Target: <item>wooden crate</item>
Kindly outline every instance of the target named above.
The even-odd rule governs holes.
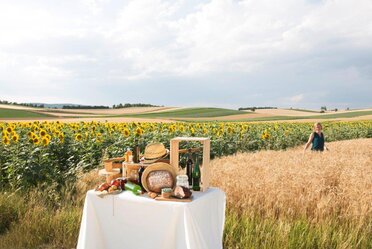
[[[170,164],[174,167],[175,167],[177,173],[179,170],[179,156],[180,152],[179,148],[179,144],[181,141],[192,142],[199,142],[201,143],[203,148],[202,151],[203,152],[202,163],[200,164],[201,176],[201,184],[200,182],[201,191],[205,191],[209,188],[210,180],[210,165],[209,167],[210,161],[210,138],[202,137],[177,137],[170,140]]]
[[[122,176],[121,171],[120,173],[120,169],[114,169],[111,171],[106,171],[105,169],[101,169],[100,171],[99,169],[99,176],[105,176],[106,178],[106,182],[109,183],[111,182],[111,180],[115,179]]]
[[[118,158],[113,158],[104,160],[104,166],[107,172],[108,171],[112,171],[114,169],[120,168],[122,167],[122,163],[124,160],[124,158],[122,157],[116,157]]]

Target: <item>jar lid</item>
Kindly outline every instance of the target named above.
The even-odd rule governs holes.
[[[172,191],[172,189],[170,188],[162,188],[161,191],[163,193],[171,193]]]

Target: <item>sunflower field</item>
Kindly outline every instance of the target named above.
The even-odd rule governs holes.
[[[211,137],[211,158],[242,152],[266,149],[280,150],[306,143],[312,128],[312,123],[253,123],[217,122],[197,123],[193,122],[181,123],[134,123],[86,122],[66,123],[58,122],[36,121],[32,122],[0,123],[0,188],[21,190],[35,187],[52,186],[58,191],[67,183],[75,181],[78,173],[88,171],[94,168],[101,167],[102,158],[122,156],[127,148],[138,144],[143,151],[147,143],[160,142],[169,148],[170,139],[179,136]],[[338,122],[323,122],[323,129],[327,142],[340,140],[372,137],[372,121]],[[195,145],[181,143],[180,148],[188,148]]]

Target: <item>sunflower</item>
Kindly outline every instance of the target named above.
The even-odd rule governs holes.
[[[51,140],[46,137],[43,137],[42,139],[42,143],[44,146],[48,146],[50,141]]]
[[[270,138],[270,135],[266,129],[262,134],[261,138],[263,139],[261,140],[265,140]]]
[[[139,126],[136,130],[136,134],[137,136],[141,136],[143,133],[143,131]]]
[[[2,140],[3,144],[8,145],[10,144],[10,140],[7,136],[3,136]]]
[[[125,128],[123,132],[125,137],[127,137],[131,134],[130,133],[129,129],[126,128],[126,130]]]
[[[80,133],[76,134],[75,139],[75,140],[80,141],[82,140],[82,136]]]
[[[33,139],[33,141],[34,145],[38,145],[40,142],[40,141],[39,137],[35,136]]]
[[[28,137],[31,138],[33,137],[34,133],[31,131],[30,130],[27,134]]]
[[[62,133],[60,133],[58,137],[61,143],[65,142],[64,141],[64,134]]]
[[[40,130],[39,134],[40,132],[40,136],[44,137],[47,133],[46,132],[44,129],[40,129]]]
[[[13,128],[11,127],[7,127],[6,131],[9,133],[11,133],[13,130]]]
[[[13,142],[17,143],[19,140],[19,135],[18,134],[14,134],[12,137]]]

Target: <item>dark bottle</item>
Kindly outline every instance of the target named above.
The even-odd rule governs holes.
[[[145,169],[145,167],[143,166],[141,166],[138,171],[139,179],[138,178],[138,183],[141,187],[143,190],[142,181],[141,183],[142,177],[142,175]]]
[[[194,171],[193,169],[192,176],[192,189],[195,191],[200,191],[200,173],[199,162],[198,157],[196,157]]]
[[[140,148],[138,144],[136,144],[135,148],[134,146],[133,155],[133,162],[135,163],[139,163],[140,155]]]
[[[192,172],[194,161],[193,163],[191,151],[189,151],[188,156],[188,158],[186,162],[186,173],[188,177],[189,186],[192,186]]]

